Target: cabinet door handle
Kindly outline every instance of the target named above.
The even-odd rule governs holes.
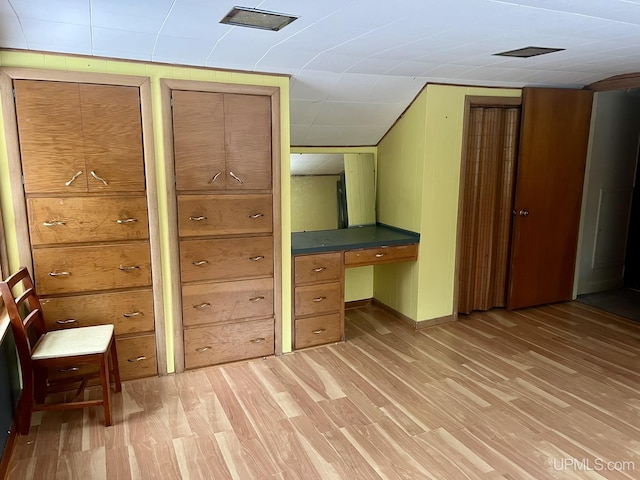
[[[262,217],[264,217],[264,214],[262,213],[257,213],[255,214],[249,215],[248,218],[252,219],[256,219]]]
[[[43,222],[43,226],[47,227],[60,226],[65,226],[67,222],[63,221],[58,221],[50,220],[52,221],[47,221]]]
[[[72,367],[58,369],[58,371],[62,373],[75,372],[79,370],[80,370],[80,368],[76,366],[72,366]]]
[[[249,299],[249,301],[253,302],[257,302],[265,299],[265,297],[263,296],[257,296]]]
[[[258,261],[264,259],[265,257],[261,255],[257,255],[259,256],[250,257],[249,259],[252,261]]]
[[[250,343],[258,344],[264,342],[266,339],[264,337],[261,337],[257,338],[250,340]]]
[[[214,175],[208,183],[209,184],[211,184],[216,181],[223,172],[221,170]]]
[[[127,361],[131,363],[136,363],[147,359],[147,357],[143,355],[133,358],[129,358]]]
[[[79,171],[75,173],[65,184],[67,187],[71,185],[79,176],[83,174],[83,171]]]
[[[320,329],[314,330],[311,332],[315,335],[318,335],[323,333],[327,330],[324,328],[320,328]]]
[[[313,302],[320,302],[326,300],[326,296],[320,296],[322,297],[317,297],[312,299]]]
[[[210,307],[212,305],[208,302],[205,302],[197,305],[193,305],[193,308],[196,309],[202,309]]]
[[[116,220],[116,223],[119,224],[123,224],[136,223],[138,220],[135,218],[126,218],[124,219],[120,219]]]
[[[375,256],[377,258],[381,258],[385,256],[387,254],[383,253],[376,253]]]
[[[244,183],[242,179],[237,176],[231,171],[230,170],[229,175],[242,185]]]
[[[58,320],[57,319],[56,324],[63,325],[76,324],[78,323],[76,319],[69,319],[65,320]]]
[[[191,221],[195,221],[197,222],[206,220],[209,218],[206,216],[190,216],[189,219]]]
[[[141,266],[137,265],[128,266],[120,265],[119,268],[121,271],[125,271],[125,272],[141,269]]]
[[[95,171],[90,171],[91,176],[95,179],[101,182],[105,185],[108,185],[108,182],[104,179],[97,175]]]
[[[192,265],[197,266],[201,266],[205,265],[209,263],[207,260],[201,260],[199,261],[194,261],[193,260]]]
[[[203,346],[205,347],[200,347],[195,349],[196,352],[204,352],[209,350],[213,347],[207,346]]]
[[[72,273],[65,271],[55,271],[51,272],[48,272],[48,275],[52,277],[64,276],[68,276]]]
[[[313,272],[318,273],[323,271],[326,270],[326,267],[318,267],[313,269]]]
[[[140,316],[142,315],[142,312],[138,311],[133,311],[135,312],[124,313],[122,317],[129,318]]]

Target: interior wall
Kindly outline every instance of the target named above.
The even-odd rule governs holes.
[[[583,294],[623,287],[625,251],[640,133],[640,89],[597,92],[594,97],[583,199],[576,285],[574,289],[576,294]]]
[[[291,176],[291,226],[292,232],[338,229],[338,220],[337,183],[340,177],[336,175],[312,175],[308,176]]]
[[[449,317],[453,313],[458,201],[463,138],[465,101],[467,95],[484,96],[521,97],[521,90],[443,85],[428,85],[378,146],[378,221],[420,233],[419,261],[376,267],[374,285],[375,298],[417,321]]]

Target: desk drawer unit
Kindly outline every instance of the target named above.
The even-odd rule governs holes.
[[[349,250],[344,253],[345,266],[350,267],[391,263],[406,261],[413,261],[417,259],[418,249],[418,244],[412,244],[408,245],[402,245],[362,249],[358,250]]]
[[[340,313],[332,313],[334,314],[301,318],[295,319],[295,335],[294,346],[296,349],[342,341],[342,321]]]
[[[333,253],[297,256],[294,258],[295,270],[295,284],[298,285],[310,284],[334,281],[340,281],[342,274],[342,252],[334,252]]]
[[[341,282],[334,282],[332,283],[316,284],[296,287],[295,292],[295,316],[297,317],[327,313],[340,311],[342,309],[343,295]]]

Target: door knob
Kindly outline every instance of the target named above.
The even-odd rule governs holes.
[[[527,216],[529,215],[529,211],[527,210],[519,210],[519,215],[523,216]]]

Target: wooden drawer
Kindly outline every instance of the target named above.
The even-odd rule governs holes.
[[[129,287],[150,286],[151,282],[150,255],[148,242],[138,242],[113,245],[79,246],[75,247],[42,248],[33,250],[33,255],[36,285],[39,294],[44,295],[90,291],[106,290]]]
[[[180,241],[181,274],[182,282],[188,282],[214,280],[224,280],[248,277],[273,276],[273,237],[261,237],[238,238],[205,240],[184,240]]]
[[[100,242],[119,240],[137,240],[149,238],[148,226],[147,205],[144,196],[118,197],[28,198],[29,227],[32,245],[39,245],[65,243]]]
[[[126,380],[157,375],[156,344],[154,334],[148,334],[115,339],[116,343],[121,379]]]
[[[179,234],[181,237],[255,233],[272,233],[272,198],[270,194],[260,195],[248,194],[246,195],[183,195],[178,197]]]
[[[341,312],[336,314],[309,317],[295,320],[295,338],[294,343],[296,349],[335,342],[342,341],[343,324]]]
[[[274,322],[273,318],[257,320],[186,329],[184,333],[185,351],[185,366],[187,369],[270,355],[274,355]]]
[[[403,245],[373,248],[357,250],[345,251],[345,267],[356,266],[371,265],[397,262],[417,260],[418,248],[418,244],[413,244],[409,245]]]
[[[295,284],[298,285],[308,283],[317,283],[340,280],[342,275],[342,252],[335,252],[331,253],[327,253],[308,255],[295,256],[294,259]]]
[[[320,314],[341,311],[343,307],[343,291],[341,282],[305,286],[295,287],[295,317]]]
[[[145,332],[152,332],[154,328],[153,296],[151,290],[135,291],[71,296],[65,297],[40,298],[46,323],[49,330],[107,324],[114,324],[116,335]]]
[[[185,326],[190,326],[208,323],[220,323],[249,318],[266,317],[273,317],[274,312],[273,301],[273,278],[219,283],[196,284],[184,286],[182,292],[183,322]]]

